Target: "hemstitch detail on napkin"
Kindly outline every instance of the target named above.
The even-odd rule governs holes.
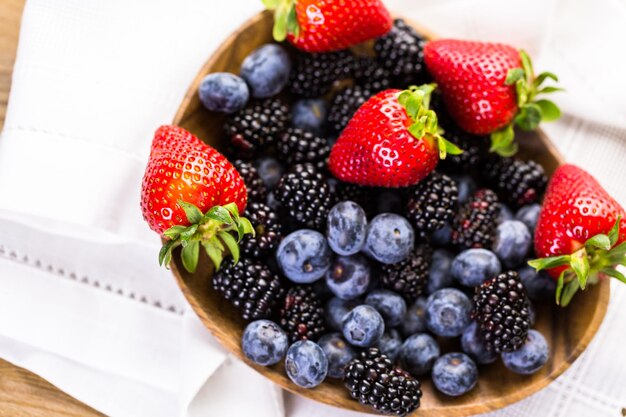
[[[98,280],[94,280],[87,276],[79,274],[62,267],[57,266],[44,262],[39,259],[33,259],[26,254],[22,254],[15,250],[10,249],[5,244],[0,244],[0,257],[10,261],[17,262],[40,270],[48,274],[57,276],[68,279],[119,295],[166,311],[180,315],[184,314],[184,310],[172,305],[166,307],[160,300],[148,300],[148,297],[132,292],[128,292],[121,288],[115,288],[110,284],[104,283]]]

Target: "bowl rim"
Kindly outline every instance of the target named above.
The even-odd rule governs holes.
[[[610,296],[610,281],[602,280],[597,286],[600,292],[597,305],[587,329],[568,357],[546,377],[532,384],[510,392],[501,397],[491,399],[479,404],[457,404],[450,406],[416,410],[412,415],[420,415],[432,417],[462,417],[494,411],[517,402],[535,393],[544,388],[567,370],[587,347],[597,332],[606,314]],[[220,343],[233,355],[269,380],[290,392],[321,403],[348,410],[363,412],[372,414],[372,410],[355,401],[349,401],[354,406],[349,407],[326,398],[314,395],[315,390],[301,388],[290,382],[280,378],[272,378],[272,374],[278,372],[271,367],[262,367],[251,362],[238,350],[228,349],[229,344],[228,336],[218,328],[207,325],[207,321],[212,321],[205,313],[200,304],[183,279],[176,263],[172,261],[170,268],[180,288],[203,324]],[[173,119],[172,124],[179,125],[185,122],[185,113],[196,94],[201,81],[218,59],[238,37],[242,33],[269,16],[272,12],[266,10],[257,13],[243,23],[222,42],[218,48],[214,50],[195,76],[184,96]],[[547,149],[562,166],[566,162],[547,135],[540,128],[535,131]],[[437,38],[436,34],[422,25],[397,13],[393,13],[394,19],[401,17],[421,34],[430,40]]]

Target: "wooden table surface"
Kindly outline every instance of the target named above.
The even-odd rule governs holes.
[[[5,361],[0,359],[0,417],[27,417],[85,416],[90,417],[103,415],[71,397],[40,377],[22,368],[17,367]],[[19,24],[25,0],[0,0],[0,130],[4,123],[11,80],[11,76],[19,32]]]

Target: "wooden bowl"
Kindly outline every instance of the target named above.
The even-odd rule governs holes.
[[[500,361],[494,364],[480,367],[480,377],[477,386],[469,393],[457,398],[445,396],[434,389],[429,378],[422,378],[423,394],[421,408],[413,414],[426,417],[445,416],[466,416],[495,410],[522,399],[544,387],[566,370],[588,345],[604,317],[609,299],[609,281],[605,281],[577,295],[571,307],[563,309],[550,302],[537,306],[537,322],[535,327],[547,338],[551,351],[550,359],[540,371],[530,376],[517,375],[507,370]],[[370,413],[374,411],[352,399],[339,381],[330,380],[313,389],[303,389],[292,383],[285,374],[282,363],[271,367],[264,367],[253,364],[243,356],[240,342],[245,323],[234,308],[211,287],[210,280],[212,271],[207,258],[198,268],[196,273],[190,274],[183,268],[178,257],[174,256],[172,271],[184,294],[204,324],[221,343],[227,349],[250,366],[285,389],[311,399],[337,407]],[[271,35],[273,20],[271,13],[264,12],[253,17],[227,39],[205,64],[191,85],[172,123],[183,127],[208,143],[219,148],[224,116],[205,110],[199,101],[197,91],[202,78],[209,73],[223,71],[238,73],[240,64],[246,55],[259,46],[272,41]],[[550,175],[564,161],[542,131],[519,135],[520,157],[539,161]],[[430,32],[414,23],[415,30],[430,38],[434,37]]]

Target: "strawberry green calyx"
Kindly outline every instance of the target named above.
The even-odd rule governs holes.
[[[195,205],[179,200],[178,203],[185,213],[190,224],[189,226],[176,225],[166,230],[162,235],[168,239],[161,249],[159,255],[159,264],[168,266],[171,260],[172,252],[175,247],[182,246],[181,257],[183,265],[187,271],[194,273],[197,267],[201,246],[205,251],[218,271],[227,250],[236,264],[239,259],[239,249],[238,245],[245,234],[255,234],[255,230],[248,219],[240,216],[236,204],[232,203],[213,207],[204,214]]]
[[[296,39],[299,35],[300,29],[297,18],[296,9],[296,0],[261,0],[266,8],[274,11],[274,18],[273,37],[277,42],[281,42],[285,40],[288,34],[293,35]]]
[[[564,307],[568,305],[575,293],[580,289],[584,290],[589,283],[596,284],[600,277],[613,277],[626,284],[626,276],[616,269],[619,265],[626,266],[626,241],[617,245],[621,217],[618,217],[616,223],[608,234],[599,234],[588,239],[582,247],[571,254],[537,259],[529,261],[528,264],[537,270],[548,269],[566,266],[559,276],[556,291],[556,303]]]
[[[445,139],[442,135],[443,131],[439,128],[437,115],[434,111],[429,109],[430,99],[432,93],[438,85],[434,84],[425,84],[420,86],[412,86],[398,94],[398,101],[405,109],[408,116],[414,122],[408,128],[409,133],[414,137],[419,140],[423,139],[427,135],[436,140],[439,151],[439,158],[444,160],[447,154],[458,155],[464,152],[454,144]]]
[[[544,98],[536,99],[540,95],[562,91],[564,89],[553,86],[541,86],[548,78],[558,83],[558,77],[550,72],[543,72],[535,77],[530,56],[524,51],[520,49],[520,57],[522,68],[513,68],[508,71],[505,81],[505,85],[514,85],[517,96],[518,113],[510,124],[496,131],[491,134],[491,152],[495,152],[503,156],[511,156],[517,152],[518,146],[514,141],[514,125],[525,131],[532,131],[543,121],[548,122],[556,120],[561,116],[560,108],[553,102]]]

